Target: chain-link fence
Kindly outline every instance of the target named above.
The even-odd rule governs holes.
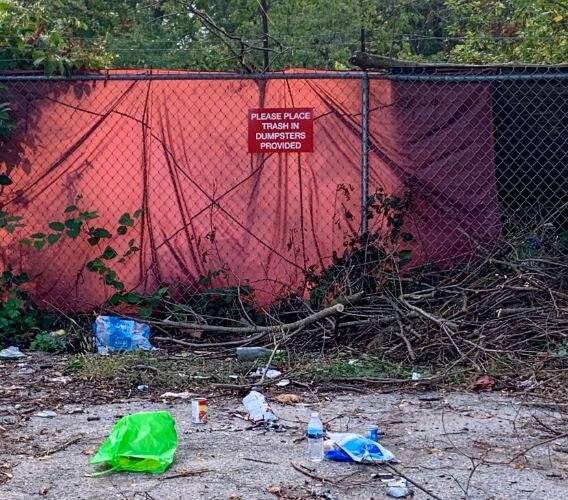
[[[404,69],[384,73],[334,72],[257,74],[107,72],[64,79],[33,76],[0,77],[3,97],[18,125],[3,144],[0,157],[4,172],[13,182],[1,191],[3,226],[11,226],[1,250],[3,267],[26,271],[34,278],[32,294],[41,304],[63,310],[84,310],[100,306],[117,292],[136,291],[150,294],[163,287],[174,287],[183,295],[201,287],[254,289],[257,300],[266,304],[286,294],[306,292],[306,276],[323,270],[362,234],[396,231],[390,243],[408,267],[435,264],[441,267],[463,262],[503,244],[504,237],[521,226],[552,232],[558,238],[568,229],[566,204],[568,149],[568,71],[561,69]],[[271,113],[307,110],[313,133],[313,151],[281,153],[279,147],[304,148],[303,128],[291,118],[271,116],[250,135],[253,111]],[[530,246],[538,246],[539,234],[526,234]],[[262,152],[250,152],[254,141],[263,142]]]

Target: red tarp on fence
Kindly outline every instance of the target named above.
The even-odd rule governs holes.
[[[120,214],[143,209],[143,216],[127,236],[113,239],[112,244],[121,255],[133,238],[142,250],[123,264],[112,264],[127,288],[149,291],[173,282],[195,283],[210,270],[227,269],[227,282],[250,282],[260,293],[261,301],[302,285],[305,268],[325,265],[334,250],[342,252],[345,237],[358,231],[360,223],[361,81],[347,79],[227,80],[123,80],[62,82],[20,81],[9,84],[8,95],[21,125],[0,156],[15,184],[2,188],[3,210],[26,217],[27,226],[4,240],[1,262],[37,275],[35,297],[69,311],[101,305],[114,291],[84,266],[102,250],[91,246],[83,239],[66,239],[37,251],[20,245],[17,240],[36,231],[45,232],[49,222],[64,220],[63,210],[82,194],[81,209],[99,212],[95,225],[116,231]],[[491,87],[485,84],[421,83],[370,80],[370,188],[384,187],[391,194],[414,193],[408,231],[415,235],[413,264],[460,259],[477,244],[491,241],[499,230],[492,143]],[[314,107],[314,153],[255,155],[247,153],[247,110],[261,107]]]

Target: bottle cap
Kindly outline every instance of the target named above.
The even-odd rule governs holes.
[[[319,418],[319,413],[317,412],[313,412],[311,415],[312,418]]]

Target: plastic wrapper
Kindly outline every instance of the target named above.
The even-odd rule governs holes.
[[[395,456],[387,449],[378,443],[360,435],[352,433],[328,433],[328,438],[332,441],[332,445],[327,447],[328,449],[325,454],[326,458],[337,461],[351,461],[365,463],[387,462],[396,461]]]
[[[138,349],[145,350],[151,350],[152,346],[149,340],[150,334],[150,328],[148,325],[139,323],[135,321],[111,316],[98,316],[93,326],[96,348],[99,353],[104,354],[111,352],[130,352]]]
[[[274,422],[278,420],[278,418],[273,412],[265,398],[264,395],[256,391],[252,391],[242,400],[248,415],[249,420],[254,423],[267,422]]]

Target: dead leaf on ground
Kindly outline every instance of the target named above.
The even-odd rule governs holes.
[[[282,489],[282,487],[278,485],[271,485],[266,488],[267,493],[274,494],[276,495],[281,493]]]
[[[230,497],[229,495],[229,500],[241,500],[242,498],[242,496],[237,493],[231,493]]]
[[[429,448],[426,450],[429,454],[438,453],[442,452],[443,451],[439,448]]]
[[[294,404],[301,403],[303,399],[299,396],[295,394],[281,394],[273,398],[278,402],[284,404]]]
[[[95,454],[95,451],[92,449],[87,449],[89,448],[82,450],[82,453],[85,455],[90,456]]]
[[[40,495],[46,496],[49,492],[50,488],[49,487],[45,487],[43,488],[39,491]]]
[[[492,391],[495,384],[495,379],[489,375],[485,375],[478,378],[470,387],[470,389],[476,392],[488,392]]]

